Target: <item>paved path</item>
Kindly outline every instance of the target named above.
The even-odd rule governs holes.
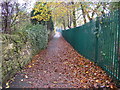
[[[61,37],[59,33],[57,33],[51,41],[50,41],[46,50],[43,50],[37,55],[33,58],[32,62],[27,65],[22,71],[17,73],[13,80],[9,81],[10,85],[10,88],[88,88],[109,87],[113,88],[113,83],[110,82],[110,79],[100,67],[93,65],[95,64],[91,62],[80,55]]]

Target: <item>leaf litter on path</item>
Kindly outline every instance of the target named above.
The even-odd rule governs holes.
[[[25,77],[22,82],[27,82],[31,84],[33,86],[28,86],[26,87],[43,88],[102,88],[106,87],[111,88],[116,88],[115,84],[112,81],[102,69],[94,64],[94,63],[82,56],[74,50],[72,46],[63,39],[63,37],[56,38],[54,38],[48,43],[48,47],[47,49],[42,51],[37,55],[33,58],[33,59],[24,69]],[[13,85],[14,88],[16,86],[14,85]],[[17,77],[19,77],[18,75]],[[19,83],[21,83],[20,81]],[[10,85],[12,86],[12,84]]]

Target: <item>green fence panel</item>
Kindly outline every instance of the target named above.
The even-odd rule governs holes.
[[[94,20],[91,20],[91,21],[79,27],[74,28],[66,30],[62,30],[62,34],[66,41],[70,43],[76,51],[77,51],[82,55],[87,58],[96,63],[101,67],[112,77],[118,80],[120,80],[120,52],[119,54],[120,50],[119,48],[120,44],[120,14],[119,16],[120,11],[116,10],[116,11],[100,16],[102,17],[98,17]]]
[[[118,20],[118,11],[114,11],[116,12],[113,12],[109,14],[103,15],[105,16],[100,17],[99,33],[98,42],[98,59],[97,63],[104,69],[108,72],[109,72],[109,74],[113,77],[117,77],[115,78],[119,79],[118,70],[119,70],[118,66],[119,68],[118,58],[117,53],[118,55],[118,43],[119,45],[118,38],[118,25],[119,27]]]

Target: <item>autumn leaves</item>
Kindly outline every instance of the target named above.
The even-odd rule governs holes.
[[[32,62],[28,65],[26,67],[23,71],[24,73],[24,80],[19,83],[27,82],[25,83],[27,83],[31,82],[32,87],[36,88],[106,88],[104,87],[111,88],[115,88],[115,87],[114,83],[112,83],[110,78],[107,75],[101,68],[97,66],[92,62],[80,55],[61,37],[60,37],[57,39],[55,38],[49,42],[48,47],[47,49],[42,51],[37,55],[33,58]],[[27,86],[30,87],[31,87],[31,86]]]
[[[34,13],[35,16],[31,17],[31,19],[37,19],[39,21],[43,20],[44,21],[49,21],[51,15],[50,11],[51,12],[47,6],[47,4],[43,2],[37,2],[34,8],[33,7]]]

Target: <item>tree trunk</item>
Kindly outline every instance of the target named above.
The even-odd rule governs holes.
[[[66,28],[65,21],[65,20],[63,18],[63,23],[62,23],[65,31]]]
[[[71,11],[69,14],[67,11],[67,22],[68,20],[67,25],[70,30],[71,26]]]
[[[85,13],[84,8],[81,2],[81,7],[84,20],[84,25],[86,22]]]
[[[4,33],[11,33],[10,20],[10,16],[9,9],[10,7],[9,2],[3,2],[2,5],[2,9],[1,7],[2,11],[2,28]]]
[[[87,18],[88,16],[89,21],[92,20],[92,19],[89,14],[88,12],[87,14]]]
[[[73,27],[76,27],[76,20],[75,11],[75,7],[73,7],[73,14],[72,12],[73,16]],[[74,4],[74,2],[70,2],[72,3],[73,6]]]

